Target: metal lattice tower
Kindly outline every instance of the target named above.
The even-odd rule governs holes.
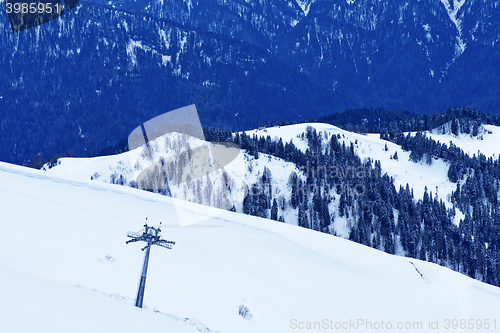
[[[146,222],[142,230],[138,232],[127,232],[127,237],[133,238],[125,242],[126,244],[139,241],[143,241],[147,243],[147,245],[141,249],[142,251],[146,250],[144,260],[138,291],[135,306],[141,308],[143,303],[146,279],[148,265],[149,259],[150,249],[152,245],[157,245],[171,250],[174,244],[175,246],[175,242],[162,239],[160,235],[161,229],[161,221],[160,223],[160,227],[156,228],[147,225],[147,217]]]

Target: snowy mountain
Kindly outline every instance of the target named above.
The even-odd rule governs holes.
[[[130,188],[74,178],[0,163],[0,195],[3,239],[0,245],[1,296],[2,328],[7,332],[107,332],[111,331],[132,332],[148,329],[184,332],[287,332],[309,327],[332,329],[337,325],[354,325],[359,330],[389,332],[400,327],[425,332],[448,332],[465,323],[474,329],[484,328],[497,329],[499,322],[500,290],[434,264],[390,255],[340,238],[287,224],[220,210]],[[162,221],[162,236],[177,243],[171,251],[157,247],[152,249],[145,296],[145,309],[136,309],[133,305],[143,255],[138,244],[125,244],[125,232],[141,230],[145,217],[156,226]],[[204,221],[182,229],[179,219],[204,219]],[[240,305],[247,307],[252,317],[246,320],[238,314]]]
[[[204,162],[194,157],[197,146],[207,144],[198,140],[184,139],[173,133],[156,138],[148,148],[144,146],[119,155],[87,159],[63,158],[54,165],[48,164],[43,168],[54,175],[68,175],[84,180],[117,184],[144,189],[164,195],[170,193],[176,198],[250,215],[267,218],[339,236],[393,254],[437,263],[482,281],[498,285],[499,212],[496,208],[500,192],[499,161],[495,156],[487,157],[479,152],[483,142],[494,142],[499,127],[464,120],[447,123],[427,132],[399,133],[392,141],[383,135],[353,133],[328,124],[308,123],[274,127],[236,133],[213,130],[206,133],[210,141],[226,141],[241,148],[229,161],[214,169],[206,169],[201,174],[195,170],[202,164],[211,164],[207,158]],[[168,179],[170,189],[165,187],[163,179]],[[154,153],[156,163],[151,157]]]
[[[422,198],[426,188],[444,199],[448,208],[453,208],[450,196],[456,185],[448,180],[447,173],[450,164],[439,159],[429,165],[423,162],[415,163],[409,159],[410,152],[403,151],[401,147],[395,144],[381,139],[379,134],[360,134],[347,131],[332,125],[313,123],[301,124],[247,131],[247,135],[262,138],[269,136],[273,141],[291,142],[303,152],[309,147],[304,135],[309,127],[314,128],[320,135],[325,147],[333,135],[340,137],[339,141],[349,147],[352,143],[355,153],[363,160],[381,161],[381,172],[393,178],[396,188],[409,184],[416,198]],[[297,173],[304,181],[307,177],[306,170],[275,156],[263,154],[257,159],[243,149],[235,160],[224,168],[228,176],[234,203],[238,212],[243,212],[242,202],[250,187],[261,177],[265,169],[270,172],[271,178],[270,184],[274,191],[272,196],[282,201],[289,200],[291,193],[289,178],[292,172]],[[139,167],[134,168],[138,156],[143,156],[144,146],[133,151],[116,155],[91,158],[61,158],[58,165],[51,168],[45,165],[44,170],[54,175],[66,175],[80,179],[108,183],[117,183],[128,186],[146,166],[151,165],[142,158]],[[223,196],[222,172],[220,171],[201,179],[196,184],[185,183],[178,187],[172,187],[172,195],[177,198],[220,208],[224,206],[217,197]],[[158,158],[180,153],[173,150],[173,142],[177,141],[171,135],[158,138],[152,143]],[[461,139],[450,134],[432,136],[443,142],[454,141],[457,146],[463,145],[476,150],[482,149],[483,141],[466,137]],[[286,223],[296,224],[298,211],[289,207],[282,212]],[[337,219],[336,232],[346,238],[349,234],[346,219]],[[210,182],[211,195],[199,197],[200,193],[205,193]],[[493,142],[496,136],[485,134],[486,142]],[[457,225],[463,215],[457,209]],[[338,206],[332,206],[334,212],[338,216]],[[344,173],[352,173],[354,170],[340,170]],[[488,127],[500,131],[496,126],[485,125]],[[399,156],[397,160],[393,158],[395,153]]]
[[[248,130],[270,122],[305,120],[358,107],[379,107],[423,113],[439,112],[451,106],[472,107],[498,114],[500,85],[496,74],[500,71],[498,1],[446,0],[399,1],[359,0],[354,1],[336,0],[244,0],[233,1],[213,0],[165,0],[109,1],[80,1],[78,6],[59,19],[17,34],[11,32],[7,14],[0,10],[0,61],[5,64],[0,71],[0,109],[2,113],[0,144],[0,160],[20,164],[41,153],[45,157],[57,155],[93,156],[125,137],[135,124],[171,109],[194,103],[198,105],[204,125],[235,130]]]

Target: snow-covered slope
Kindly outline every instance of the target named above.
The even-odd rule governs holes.
[[[474,319],[499,324],[500,290],[431,263],[394,256],[332,236],[286,224],[220,210],[125,187],[82,180],[0,163],[0,182],[1,222],[0,263],[2,328],[7,332],[133,332],[150,329],[178,332],[291,332],[310,323],[318,322],[322,325],[355,322],[362,331],[366,321],[387,328],[390,322],[393,329],[377,329],[381,332],[392,331],[399,324],[422,325],[422,332],[445,332],[445,320]],[[163,221],[163,237],[177,242],[172,251],[157,247],[152,249],[145,298],[145,309],[135,309],[133,305],[143,253],[139,244],[125,244],[125,232],[141,230],[145,216],[154,224]],[[204,222],[183,228],[179,227],[174,211],[183,219],[195,218]],[[239,304],[246,305],[254,317],[247,321],[237,314]],[[429,330],[429,322],[438,321],[439,330]]]
[[[353,142],[355,150],[361,159],[368,158],[381,161],[382,172],[394,178],[397,187],[409,185],[414,191],[415,198],[422,198],[425,187],[445,200],[456,186],[447,180],[448,164],[440,160],[435,160],[432,165],[409,161],[409,152],[403,152],[400,146],[380,139],[378,134],[370,134],[364,135],[343,130],[333,125],[317,123],[305,123],[301,124],[247,131],[246,135],[269,136],[274,140],[282,139],[284,143],[292,141],[297,148],[303,151],[307,150],[307,141],[300,135],[306,132],[307,127],[311,126],[323,134],[323,141],[325,145],[332,135],[340,135],[340,139],[348,146]],[[97,171],[99,181],[109,182],[112,174],[124,174],[127,182],[133,179],[133,168],[129,163],[135,160],[135,156],[141,153],[136,151],[113,156],[93,158],[60,158],[61,164],[47,171],[59,175],[69,175],[89,180]],[[255,174],[262,172],[264,166],[269,167],[276,182],[272,185],[285,191],[289,174],[294,169],[292,165],[276,158],[270,159],[279,163],[270,163],[268,156],[255,160],[247,156],[242,152],[235,161],[226,168],[231,178],[236,181],[246,179],[245,183],[249,185],[256,179]],[[156,144],[159,148],[159,154],[168,154],[169,151],[161,150],[165,139],[162,137],[156,140]],[[187,199],[193,199],[189,196],[183,196],[180,192],[178,198]],[[398,161],[392,158],[397,151]],[[244,183],[238,182],[237,188],[241,188]],[[248,170],[250,163],[252,171]],[[388,150],[384,151],[387,144]],[[477,145],[478,149],[483,146]]]
[[[427,135],[436,141],[439,141],[449,146],[450,142],[459,147],[467,154],[471,157],[475,154],[477,156],[479,152],[487,157],[491,157],[498,158],[500,151],[500,147],[497,146],[500,141],[500,129],[498,126],[490,125],[481,125],[478,131],[478,136],[473,136],[469,134],[460,133],[456,135],[451,134],[449,129],[450,125],[446,124],[444,133],[438,129],[426,132]]]
[[[447,179],[448,164],[440,160],[435,160],[431,166],[424,163],[415,163],[409,160],[409,152],[404,152],[401,147],[395,144],[381,139],[379,134],[369,134],[365,135],[351,132],[344,130],[332,125],[317,123],[305,123],[295,125],[280,127],[269,128],[265,130],[256,130],[247,132],[248,135],[254,133],[261,136],[265,136],[270,135],[271,138],[282,138],[284,142],[289,142],[291,138],[294,144],[300,149],[304,151],[307,149],[307,141],[301,140],[297,137],[305,132],[308,126],[311,126],[323,135],[323,142],[326,144],[332,135],[340,135],[340,141],[345,143],[348,147],[352,142],[354,145],[354,150],[361,159],[370,158],[373,160],[380,160],[382,168],[382,174],[386,173],[393,178],[398,189],[401,184],[404,187],[407,183],[414,191],[415,198],[422,198],[425,188],[434,193],[437,191],[439,196],[444,199],[455,189],[455,185],[450,183]],[[392,158],[397,151],[398,160]],[[387,144],[388,151],[384,150]]]
[[[146,156],[144,147],[140,147],[134,150],[117,155],[92,158],[61,158],[58,165],[49,169],[47,165],[43,167],[49,174],[70,176],[82,180],[91,180],[95,182],[112,183],[120,183],[120,176],[122,176],[121,184],[130,186],[130,182],[136,180],[138,175],[153,163]],[[293,163],[286,162],[281,159],[263,154],[258,160],[242,151],[229,163],[223,167],[228,176],[228,180],[231,190],[230,202],[236,206],[237,211],[242,212],[241,205],[249,187],[261,177],[265,166],[273,175],[272,184],[275,195],[289,197],[289,189],[286,185],[287,178],[293,171],[301,173]],[[214,169],[216,171],[190,182],[182,182],[178,184],[170,183],[170,189],[173,197],[218,208],[227,208],[221,198],[227,195],[222,180],[222,169]],[[159,137],[150,142],[154,155],[153,159],[157,161],[163,157],[168,160],[186,151],[188,146],[192,148],[205,144],[199,140],[188,139],[187,143],[176,138],[176,134],[169,134]],[[170,169],[174,175],[168,179],[173,179],[178,169],[177,165],[173,165]],[[302,146],[307,146],[306,143],[301,142]]]
[[[181,318],[153,311],[149,309],[143,311],[131,306],[132,299],[115,294],[108,294],[91,288],[87,288],[77,285],[70,285],[13,270],[0,266],[0,274],[3,287],[0,290],[4,304],[1,308],[2,314],[2,332],[41,332],[45,333],[60,332],[138,332],[144,330],[154,331],[161,327],[180,333],[192,333],[197,332],[196,327],[204,328],[198,323],[186,321]]]
[[[431,166],[423,162],[415,163],[409,160],[410,152],[404,152],[399,145],[380,139],[379,134],[370,134],[364,135],[343,130],[333,125],[317,123],[306,123],[248,131],[247,135],[261,137],[269,136],[275,140],[282,139],[283,143],[292,142],[299,149],[304,151],[308,148],[307,140],[303,135],[310,126],[320,133],[325,147],[333,134],[337,136],[340,142],[344,142],[346,146],[353,144],[355,153],[362,159],[369,158],[373,161],[377,160],[381,162],[382,174],[386,173],[393,178],[396,187],[409,185],[413,191],[415,199],[422,199],[425,189],[443,199],[448,209],[453,207],[450,198],[451,192],[456,189],[456,185],[448,180],[447,175],[449,164],[440,159],[433,160]],[[242,203],[247,189],[260,178],[265,167],[271,171],[272,177],[271,183],[274,198],[289,198],[291,187],[287,185],[289,176],[293,170],[304,180],[306,176],[304,170],[299,170],[294,164],[263,154],[258,160],[242,151],[235,160],[225,167],[230,180],[232,200],[238,212],[242,212]],[[113,156],[83,159],[79,158],[62,158],[59,165],[46,171],[55,175],[67,175],[83,179],[109,183],[111,178],[117,179],[122,174],[126,185],[133,179],[138,170],[143,170],[149,164],[139,156],[144,156],[141,147],[133,151]],[[225,207],[218,198],[223,197],[222,173],[219,171],[199,180],[195,185],[182,184],[171,191],[174,197],[219,208]],[[172,138],[159,137],[152,144],[158,156],[167,156],[174,153]],[[335,222],[336,234],[347,238],[349,234],[348,221],[337,214]],[[286,206],[282,214],[287,223],[296,224],[298,211]],[[457,209],[454,223],[458,225],[463,214]],[[473,138],[471,145],[480,148],[482,142]],[[457,145],[467,142],[468,138],[457,140]],[[140,164],[139,168],[133,167],[139,158]],[[210,182],[210,196],[205,189]],[[331,208],[335,215],[337,202]],[[398,159],[393,158],[396,152]]]

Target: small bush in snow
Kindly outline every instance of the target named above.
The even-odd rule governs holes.
[[[241,304],[239,306],[239,315],[243,317],[244,319],[248,320],[252,319],[253,315],[251,314],[250,313],[249,309],[245,305]]]

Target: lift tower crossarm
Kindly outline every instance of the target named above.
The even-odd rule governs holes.
[[[157,228],[147,225],[147,217],[145,222],[144,229],[138,232],[127,232],[127,237],[132,238],[125,242],[127,244],[140,241],[144,241],[148,244],[140,250],[145,251],[146,249],[145,253],[142,271],[135,306],[141,308],[142,308],[146,281],[147,271],[149,260],[150,249],[152,245],[157,245],[171,250],[174,244],[175,246],[175,242],[162,239],[160,234],[161,232],[161,221],[160,223],[160,227]]]

